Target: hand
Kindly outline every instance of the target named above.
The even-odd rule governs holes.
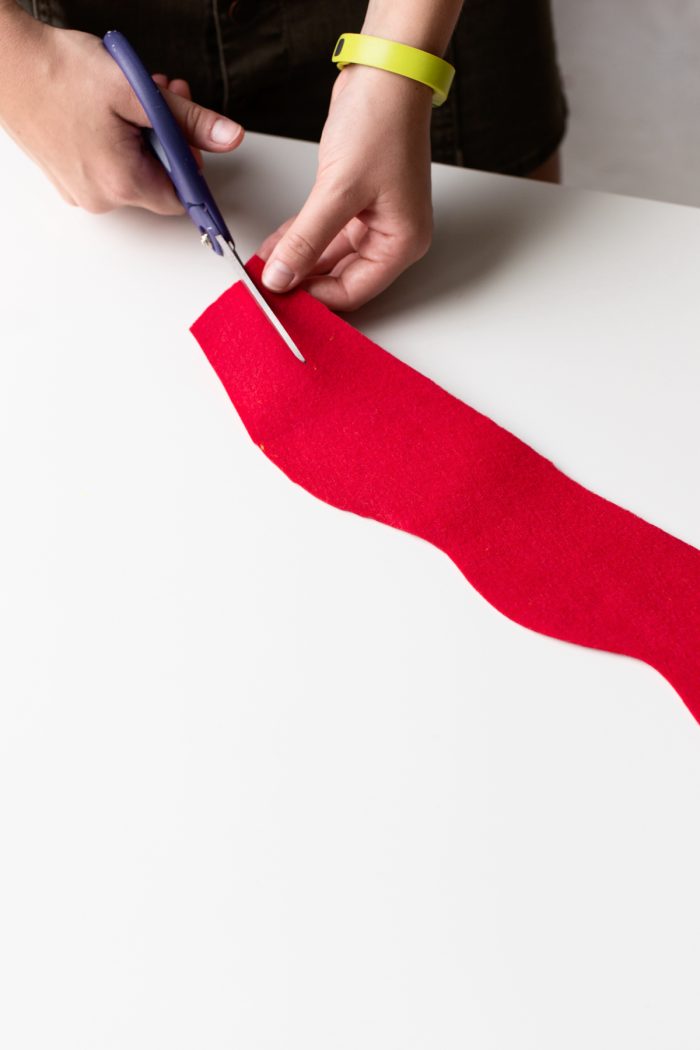
[[[184,211],[161,164],[145,146],[140,129],[149,123],[141,106],[120,69],[105,50],[100,39],[88,34],[49,27],[29,19],[26,25],[27,39],[23,38],[22,73],[10,78],[4,70],[0,106],[0,120],[19,145],[40,165],[67,202],[94,212],[104,212],[122,205],[135,205],[166,216]],[[156,74],[155,78],[192,147],[222,153],[238,147],[244,135],[241,126],[192,102],[188,83]]]
[[[432,100],[429,87],[383,70],[351,64],[342,70],[335,83],[329,112],[320,143],[316,182],[302,210],[265,240],[258,253],[267,261],[263,276],[264,285],[275,291],[290,290],[300,284],[332,309],[347,311],[361,306],[389,285],[401,272],[427,252],[432,234],[430,167],[430,119]]]

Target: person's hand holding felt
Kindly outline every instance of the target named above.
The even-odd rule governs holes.
[[[425,85],[380,69],[351,64],[341,71],[334,86],[329,113],[320,142],[318,172],[313,189],[299,214],[285,223],[263,243],[258,254],[267,261],[263,277],[266,287],[283,292],[300,284],[333,310],[349,310],[359,307],[387,287],[405,269],[428,251],[432,233],[430,170],[430,143],[431,91]]]
[[[353,64],[340,71],[320,143],[317,181],[301,211],[265,240],[258,254],[268,262],[262,280],[273,291],[286,291],[304,281],[304,287],[333,310],[353,310],[386,288],[400,273],[428,251],[432,229],[432,211],[430,201],[430,125],[431,95],[429,87],[382,70]]]
[[[271,291],[284,292],[303,283],[304,288],[333,310],[351,310],[360,306],[389,286],[403,270],[425,254],[432,239],[432,213],[430,180],[432,91],[425,84],[383,69],[351,64],[343,67],[334,86],[329,112],[320,142],[318,169],[315,184],[302,210],[264,241],[257,254],[266,262],[262,281]],[[444,55],[464,0],[369,0],[362,32],[421,49],[438,56]]]
[[[119,68],[105,50],[100,39],[89,34],[50,27],[31,18],[12,0],[0,0],[0,123],[45,172],[68,203],[99,213],[124,205],[139,206],[160,214],[178,214],[183,210],[166,172],[144,144],[140,128],[149,125],[141,106]],[[192,102],[188,82],[160,75],[154,76],[194,151],[227,152],[240,144],[244,134],[240,125]]]

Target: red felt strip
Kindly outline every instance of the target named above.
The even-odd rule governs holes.
[[[541,633],[581,645],[632,656],[647,662],[667,678],[700,722],[700,551],[577,484],[525,443],[380,348],[303,291],[267,297],[307,358],[306,366],[296,361],[239,282],[207,309],[192,330],[225,387],[252,439],[286,475],[325,502],[423,537],[448,554],[474,587],[495,607],[516,622]],[[247,266],[258,282],[262,264],[255,256]]]

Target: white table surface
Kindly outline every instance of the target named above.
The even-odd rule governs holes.
[[[11,1050],[505,1050],[696,1050],[700,1042],[700,730],[670,687],[647,665],[541,638],[505,620],[474,592],[445,556],[419,540],[327,507],[288,482],[253,446],[187,327],[230,280],[223,264],[200,248],[190,223],[133,212],[96,217],[69,209],[8,139],[0,147],[3,210],[0,382],[0,1045]],[[353,320],[368,335],[534,445],[577,480],[699,546],[700,211],[435,167],[436,239],[431,255]],[[239,155],[210,164],[210,178],[245,254],[302,202],[314,176],[315,146],[249,135]]]

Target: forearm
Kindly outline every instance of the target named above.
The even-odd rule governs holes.
[[[443,55],[450,40],[464,0],[397,0],[370,0],[362,30],[365,33],[407,44],[438,55]]]

